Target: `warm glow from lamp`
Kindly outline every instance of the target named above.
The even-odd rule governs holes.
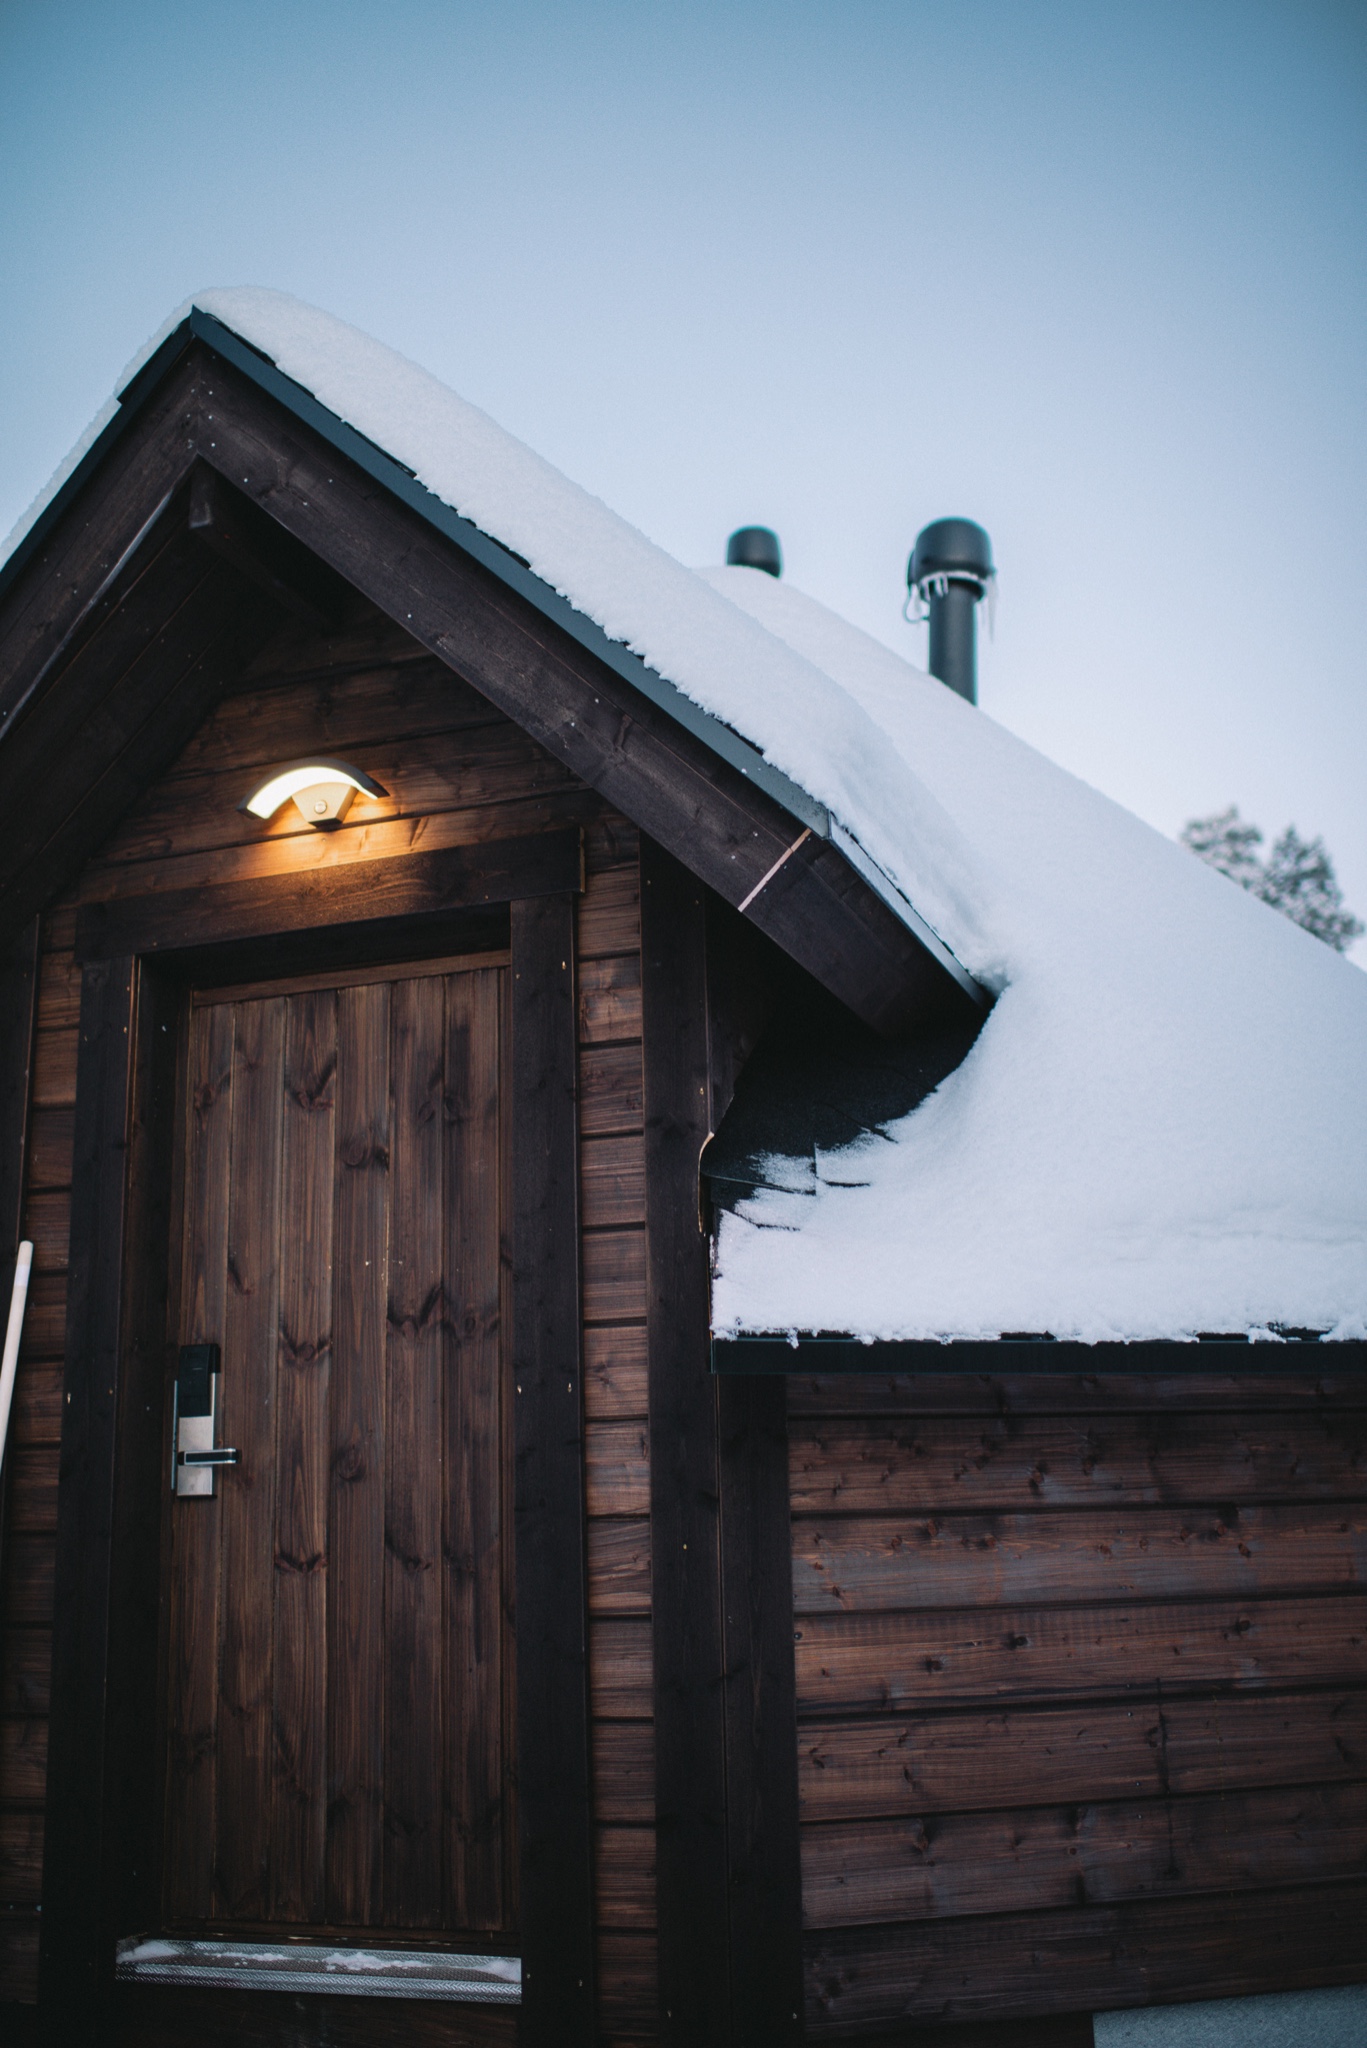
[[[341,824],[357,792],[379,798],[388,793],[374,778],[340,760],[320,756],[276,767],[237,807],[262,819],[272,818],[282,805],[292,798],[301,816],[310,824],[321,829]]]

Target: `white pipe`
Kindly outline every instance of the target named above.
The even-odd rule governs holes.
[[[3,1461],[34,1247],[31,1241],[22,1241],[19,1246],[15,1269],[11,1302],[2,1358],[0,1362],[0,1465]]]

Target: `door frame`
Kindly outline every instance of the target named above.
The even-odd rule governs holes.
[[[116,1939],[159,1922],[160,1902],[159,1666],[163,1459],[174,1156],[181,1027],[188,984],[298,972],[301,938],[350,950],[358,935],[353,902],[332,920],[320,903],[303,934],[285,877],[274,932],[268,917],[229,949],[213,903],[181,903],[168,930],[162,897],[120,903],[118,954],[106,953],[98,918],[86,923],[79,1035],[39,1987],[39,2010],[53,2038],[76,2044],[98,2039],[112,2006]],[[530,2048],[590,2048],[596,2030],[578,1181],[575,895],[582,884],[559,860],[511,864],[496,944],[510,943],[512,1337],[516,1626],[520,1932],[523,1984],[518,2036]],[[446,893],[425,915],[365,922],[363,953],[396,960],[471,950],[471,916],[486,922],[491,894],[462,903]]]

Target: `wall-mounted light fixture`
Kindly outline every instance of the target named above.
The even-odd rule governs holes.
[[[311,825],[323,830],[341,824],[357,792],[380,798],[389,793],[373,777],[341,760],[318,756],[277,766],[239,805],[237,809],[267,820],[292,798],[301,816]]]

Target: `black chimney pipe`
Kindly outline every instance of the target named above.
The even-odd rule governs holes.
[[[982,527],[964,518],[945,518],[928,525],[919,533],[907,569],[908,592],[919,597],[929,615],[929,671],[972,704],[977,702],[975,608],[995,576],[989,537]]]
[[[749,526],[737,530],[730,535],[727,545],[726,561],[728,566],[746,566],[760,570],[776,578],[782,575],[782,558],[778,536],[770,529],[759,526]]]

